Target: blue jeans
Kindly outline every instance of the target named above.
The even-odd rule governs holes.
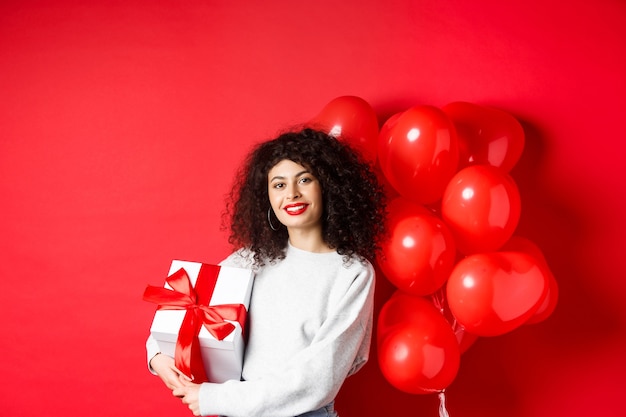
[[[296,417],[338,417],[338,414],[335,412],[334,407],[334,402],[332,402],[327,405],[319,409],[309,412],[302,414]]]

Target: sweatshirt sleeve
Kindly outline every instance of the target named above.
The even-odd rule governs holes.
[[[318,408],[331,402],[337,394],[346,377],[356,372],[368,359],[372,327],[373,298],[374,294],[374,271],[369,262],[366,267],[362,268],[338,303],[334,307],[308,347],[302,350],[288,361],[279,369],[272,370],[258,379],[245,381],[228,381],[222,384],[202,383],[200,390],[200,410],[202,415],[221,415],[231,417],[268,416],[277,417],[298,415]]]
[[[150,361],[156,354],[160,353],[160,350],[157,342],[152,335],[149,335],[146,342],[147,364],[148,368],[151,373],[156,375],[156,374],[150,365]]]

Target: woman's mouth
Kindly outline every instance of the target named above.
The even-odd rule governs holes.
[[[298,215],[303,213],[308,208],[308,204],[290,204],[292,205],[285,206],[284,209],[287,214],[292,215]]]

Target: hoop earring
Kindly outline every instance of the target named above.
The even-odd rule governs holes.
[[[277,231],[279,229],[275,227],[274,226],[271,221],[271,208],[272,207],[268,208],[267,216],[268,222],[270,226],[270,227],[273,231]]]

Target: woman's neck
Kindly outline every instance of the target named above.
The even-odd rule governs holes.
[[[297,230],[289,230],[289,241],[292,246],[298,249],[310,252],[319,253],[334,252],[323,239],[320,231],[305,231],[295,229]]]

